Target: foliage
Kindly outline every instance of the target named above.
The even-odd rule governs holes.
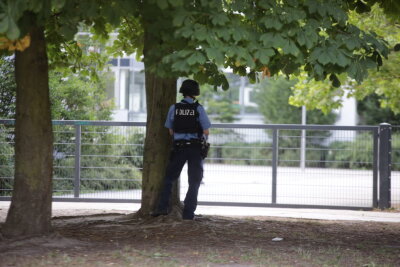
[[[373,145],[372,141],[367,141],[372,139],[370,134],[365,133],[363,134],[359,134],[353,142],[345,141],[337,141],[330,144],[329,148],[330,150],[327,156],[327,160],[330,166],[334,168],[368,169],[372,169],[373,163]],[[394,130],[392,133],[392,164],[391,169],[394,171],[399,171],[400,169],[399,158],[400,160],[400,134]]]
[[[10,57],[0,57],[0,118],[9,119],[14,117],[15,113],[16,89],[16,85],[14,75],[14,59]]]
[[[28,30],[32,23],[27,18],[27,14],[34,14],[38,25],[46,29],[47,52],[51,67],[69,67],[73,71],[84,71],[88,75],[96,76],[98,70],[104,68],[108,58],[98,53],[98,49],[103,48],[108,37],[111,26],[117,27],[120,23],[121,15],[130,10],[137,8],[139,4],[135,1],[123,0],[86,0],[82,1],[78,0],[16,0],[14,1],[2,1],[0,7],[0,35],[3,36],[0,40],[0,46],[8,42],[12,45],[16,46],[20,40],[25,46],[30,44],[25,40],[29,35]],[[87,28],[96,35],[91,35],[91,41],[75,39],[75,35],[81,28]],[[9,49],[3,45],[2,53],[10,53],[5,49]],[[84,52],[90,47],[90,48],[96,48],[88,53]],[[87,45],[86,41],[97,43],[94,45]],[[96,64],[88,64],[90,62]]]
[[[290,0],[280,1],[200,1],[195,3],[191,1],[162,1],[150,0],[143,3],[136,19],[131,17],[120,27],[120,34],[114,50],[119,52],[123,49],[129,52],[134,52],[140,57],[143,53],[140,43],[146,35],[157,36],[161,41],[156,45],[157,49],[146,51],[145,60],[154,72],[161,76],[181,77],[193,74],[195,79],[203,83],[207,83],[227,89],[230,85],[218,66],[231,67],[236,74],[248,76],[254,82],[256,78],[256,72],[267,70],[272,75],[282,72],[289,75],[297,72],[301,66],[305,66],[305,70],[310,77],[320,80],[330,77],[335,86],[339,83],[337,75],[345,72],[352,78],[360,82],[365,78],[367,69],[376,67],[380,62],[382,57],[386,57],[388,52],[385,44],[373,34],[367,33],[347,22],[348,1],[294,1]]]
[[[49,77],[50,97],[52,105],[52,118],[56,120],[110,120],[113,107],[113,100],[107,100],[106,91],[106,86],[111,78],[104,74],[95,79],[81,75],[78,76],[65,69],[57,69],[60,71],[53,71],[49,73]],[[13,59],[3,57],[0,60],[0,118],[14,118],[16,101],[16,85],[15,81]]]
[[[110,77],[103,75],[97,79],[93,79],[80,75],[78,76],[71,73],[67,76],[62,72],[52,71],[49,76],[50,97],[52,105],[52,118],[56,120],[110,120],[112,112],[113,106],[112,100],[107,100],[106,91],[106,85]]]
[[[380,97],[374,93],[367,96],[362,100],[358,101],[357,106],[357,110],[359,117],[359,125],[377,125],[381,123],[389,123],[393,125],[400,125],[400,114],[395,114],[391,109],[387,108],[381,108],[380,101],[381,97]]]
[[[261,80],[261,82],[256,85],[256,99],[261,113],[264,117],[266,123],[279,124],[301,124],[301,108],[289,105],[288,101],[291,92],[290,88],[296,84],[297,80],[289,80],[281,76]],[[325,115],[320,111],[316,110],[307,111],[307,124],[323,124],[327,125],[335,123],[336,116],[332,113]]]
[[[359,15],[354,17],[354,19],[362,28],[377,32],[379,35],[384,36],[392,49],[388,59],[383,61],[383,66],[377,71],[371,70],[369,77],[365,82],[359,85],[356,85],[352,93],[357,99],[362,99],[366,96],[375,93],[380,97],[381,108],[390,108],[395,114],[400,114],[400,108],[398,104],[400,100],[400,90],[398,86],[400,79],[398,68],[400,64],[400,53],[395,51],[394,47],[400,42],[400,30],[396,21],[390,20],[384,15],[383,11],[376,7],[374,7],[370,16],[363,16]]]
[[[208,160],[213,163],[239,165],[262,166],[272,166],[272,143],[236,141],[233,141],[218,145],[213,145],[210,151],[210,156]],[[296,146],[292,144],[297,143],[282,137],[279,142],[278,166],[284,166],[295,167],[300,165],[300,150],[298,145]],[[320,145],[309,142],[307,145],[306,161],[307,167],[328,167],[325,160],[328,149]],[[298,135],[295,139],[299,139]]]
[[[235,115],[237,115],[239,111],[237,107],[233,102],[231,95],[232,91],[224,91],[220,89],[222,88],[217,88],[216,90],[209,85],[203,85],[201,89],[201,96],[198,97],[199,102],[204,105],[206,109],[208,114],[213,117],[214,122],[230,123],[235,121]]]
[[[377,95],[382,108],[386,108],[390,109],[396,114],[400,114],[400,109],[398,103],[400,100],[400,90],[398,86],[400,82],[400,78],[398,74],[398,67],[400,63],[400,53],[396,52],[395,48],[400,42],[400,30],[395,20],[389,18],[385,15],[384,10],[375,5],[368,14],[359,14],[353,11],[350,15],[350,22],[353,24],[366,31],[376,32],[380,36],[384,36],[392,50],[387,58],[382,58],[383,66],[369,70],[369,76],[363,82],[357,84],[343,76],[338,77],[345,85],[339,89],[332,86],[327,82],[317,81],[310,80],[303,75],[297,85],[293,87],[293,95],[290,99],[290,103],[298,106],[305,105],[310,109],[316,108],[326,112],[339,107],[341,104],[341,97],[346,95],[349,97],[354,96],[359,100],[361,100],[369,95]],[[348,90],[348,94],[344,93]],[[394,3],[392,5],[399,5]]]

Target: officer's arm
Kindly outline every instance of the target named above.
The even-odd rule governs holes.
[[[211,125],[211,124],[207,115],[204,109],[200,104],[198,107],[199,117],[200,123],[203,129],[203,134],[206,136],[210,135],[209,134],[209,129]]]
[[[173,129],[169,129],[169,132],[171,136],[174,134]]]

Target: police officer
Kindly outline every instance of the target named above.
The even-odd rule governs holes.
[[[193,220],[195,211],[197,206],[197,200],[198,192],[203,175],[203,165],[202,144],[207,138],[209,134],[210,122],[204,108],[197,102],[195,97],[200,94],[199,84],[195,80],[187,79],[181,85],[179,92],[183,94],[184,99],[180,102],[175,104],[170,107],[165,124],[165,127],[169,129],[169,133],[173,136],[174,141],[173,148],[166,171],[164,182],[164,187],[160,197],[159,205],[156,211],[151,214],[155,217],[168,214],[169,201],[172,189],[173,182],[178,179],[185,163],[188,162],[188,178],[189,187],[184,202],[184,207],[182,217],[185,220]]]

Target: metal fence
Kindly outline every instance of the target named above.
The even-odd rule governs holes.
[[[399,174],[400,137],[397,142],[400,127],[393,127],[393,164],[390,181],[390,169],[386,175],[384,165],[390,165],[386,156],[379,156],[385,151],[379,147],[390,142],[378,139],[383,128],[376,126],[350,127],[338,126],[263,125],[213,124],[210,135],[211,150],[205,164],[204,181],[199,192],[199,204],[214,205],[249,206],[309,207],[331,208],[366,209],[381,207],[398,206],[400,201]],[[54,121],[54,180],[53,184],[55,201],[97,201],[120,202],[141,202],[141,174],[143,162],[143,147],[145,132],[145,123],[120,122],[64,121]],[[13,121],[0,119],[0,200],[10,199],[13,176]],[[181,193],[183,198],[187,188],[187,173],[185,168],[181,175]],[[379,173],[386,177],[378,180]]]
[[[391,207],[396,208],[400,208],[400,126],[393,126],[392,129],[392,147],[391,170],[392,168],[391,175]]]

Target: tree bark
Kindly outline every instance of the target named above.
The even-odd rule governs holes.
[[[153,57],[151,60],[152,53],[152,49],[158,49],[157,45],[160,41],[158,38],[145,30],[144,46],[145,68],[146,99],[147,103],[147,119],[146,136],[144,150],[141,209],[137,212],[141,215],[147,215],[156,208],[163,185],[165,171],[168,161],[171,147],[172,139],[164,125],[168,111],[170,106],[176,102],[176,78],[169,78],[159,77],[155,72],[150,70],[155,61]],[[177,186],[173,190],[171,205],[175,205],[179,203],[179,198]]]
[[[31,41],[30,47],[22,52],[16,52],[15,65],[17,89],[15,137],[15,168],[14,185],[11,205],[3,229],[3,234],[8,237],[41,235],[48,234],[51,229],[52,180],[53,160],[52,156],[53,146],[53,136],[51,120],[48,79],[48,62],[46,50],[46,43],[43,28],[36,25],[36,19],[35,15],[30,15],[31,23],[30,33]]]

